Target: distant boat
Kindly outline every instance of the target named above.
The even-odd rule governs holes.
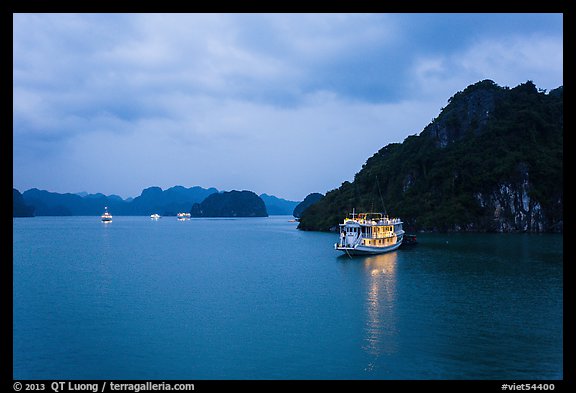
[[[180,212],[182,213],[177,213],[177,218],[180,220],[190,219],[191,217],[191,213],[184,213]]]
[[[156,214],[153,214],[149,217],[154,220],[158,220],[161,216],[160,215],[155,213]]]
[[[102,214],[101,219],[102,222],[111,222],[113,217],[108,211],[108,209],[109,208],[105,207],[105,212]]]
[[[380,213],[352,213],[352,218],[345,218],[344,223],[339,224],[340,230],[340,237],[339,242],[334,245],[335,249],[346,253],[349,255],[364,255],[379,254],[395,250],[402,244],[404,233],[402,226],[402,221],[398,218],[390,218]]]

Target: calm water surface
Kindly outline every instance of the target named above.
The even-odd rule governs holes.
[[[14,379],[562,379],[562,350],[563,239],[561,235],[481,234],[418,234],[419,245],[378,256],[350,258],[332,250],[337,234],[298,231],[286,216],[240,219],[194,219],[182,222],[171,216],[153,222],[147,217],[114,217],[113,223],[101,223],[98,217],[42,217],[13,219],[14,319]]]

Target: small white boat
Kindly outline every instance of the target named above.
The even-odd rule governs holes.
[[[149,217],[153,220],[157,220],[161,217],[160,215],[155,213],[156,214],[153,214]]]
[[[404,233],[402,226],[402,221],[398,218],[389,218],[381,213],[352,213],[352,218],[346,218],[342,224],[339,224],[340,230],[340,237],[339,242],[334,244],[335,249],[346,253],[349,255],[364,255],[379,254],[395,250],[402,244]]]
[[[105,212],[102,214],[101,219],[102,222],[111,222],[113,217],[108,211],[108,209],[109,208],[105,207]]]
[[[179,220],[183,220],[190,219],[191,217],[191,213],[186,213],[180,212],[182,213],[177,213],[177,217]]]

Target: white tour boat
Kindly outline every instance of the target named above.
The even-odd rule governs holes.
[[[340,237],[339,242],[334,245],[335,249],[346,253],[349,255],[363,255],[378,254],[396,250],[402,243],[404,232],[402,228],[402,221],[398,218],[389,218],[381,213],[352,213],[351,218],[346,218],[342,224],[339,224],[340,230]]]
[[[179,220],[183,220],[190,219],[191,217],[191,213],[186,213],[180,212],[182,213],[177,213],[177,217]]]
[[[109,208],[105,207],[105,212],[102,214],[101,219],[102,222],[111,222],[113,217],[108,211],[108,209]]]
[[[153,220],[157,220],[161,217],[160,215],[155,213],[156,214],[153,214],[149,217]]]

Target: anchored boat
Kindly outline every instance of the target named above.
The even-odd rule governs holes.
[[[191,218],[191,213],[187,213],[181,212],[176,214],[178,215],[177,216],[178,220],[186,220]]]
[[[356,214],[353,212],[350,218],[345,218],[344,222],[339,224],[340,234],[339,242],[334,245],[335,249],[346,253],[349,255],[364,255],[379,254],[395,250],[402,244],[404,233],[402,226],[403,222],[398,218],[391,218],[381,213],[360,213]]]
[[[111,222],[113,217],[108,211],[108,209],[109,208],[105,207],[105,212],[102,214],[101,219],[102,222]]]

